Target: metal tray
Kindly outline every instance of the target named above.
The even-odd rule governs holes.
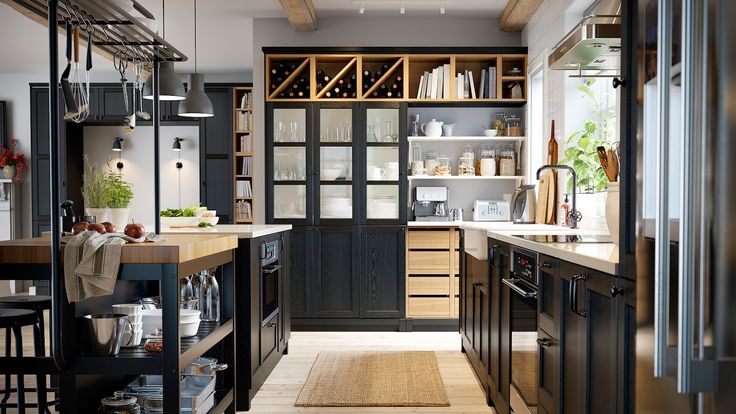
[[[211,398],[214,402],[214,392],[216,380],[216,376],[184,376],[180,383],[180,410],[190,412],[208,412],[200,410]],[[137,398],[139,404],[143,410],[150,413],[163,412],[163,377],[159,375],[144,375],[139,377],[128,385],[125,390],[126,394]]]

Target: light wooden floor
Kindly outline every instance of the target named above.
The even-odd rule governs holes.
[[[289,348],[290,353],[283,358],[262,388],[255,396],[250,413],[423,413],[496,413],[493,409],[487,406],[483,392],[464,354],[460,353],[460,337],[458,333],[414,332],[294,332],[291,338]],[[317,408],[294,407],[294,403],[318,354],[325,351],[410,351],[423,350],[435,351],[443,381],[451,403],[451,407],[403,407]]]

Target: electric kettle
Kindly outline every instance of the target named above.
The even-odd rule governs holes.
[[[513,216],[513,222],[517,224],[531,224],[535,223],[536,209],[535,185],[522,185],[517,188],[512,198]]]

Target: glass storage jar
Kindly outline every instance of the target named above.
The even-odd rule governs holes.
[[[501,176],[514,176],[516,172],[515,155],[514,151],[502,151],[499,167]]]
[[[497,136],[505,136],[506,124],[506,114],[503,112],[493,113],[491,128],[497,130]]]
[[[496,176],[496,155],[495,151],[486,149],[482,151],[480,161],[480,175],[485,176]]]
[[[518,137],[523,136],[523,127],[521,119],[516,115],[511,115],[506,118],[506,131],[508,136]]]
[[[488,150],[488,146],[485,144],[480,144],[478,152],[478,156],[474,158],[475,175],[477,176],[481,176],[481,161],[483,153]]]
[[[131,396],[127,396],[121,391],[115,391],[114,396],[101,399],[101,406],[98,412],[110,414],[140,414],[141,410],[136,398]]]
[[[460,156],[458,163],[458,176],[475,176],[475,172],[474,159],[473,157],[465,156]]]
[[[449,157],[442,155],[437,158],[437,164],[434,169],[434,174],[432,175],[439,176],[448,176],[452,175],[452,165]]]
[[[426,168],[426,171],[429,176],[434,175],[435,169],[437,165],[437,159],[439,155],[437,152],[431,151],[426,152],[426,156],[424,164],[424,168]]]
[[[422,161],[423,159],[423,149],[421,145],[419,144],[414,144],[412,148],[412,161]]]

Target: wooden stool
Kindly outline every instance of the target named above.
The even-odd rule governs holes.
[[[50,310],[52,305],[52,299],[50,296],[38,295],[30,295],[28,296],[8,296],[0,297],[0,309],[22,309],[34,311],[37,315],[40,334],[41,343],[44,350],[44,354],[35,356],[45,356],[45,334],[44,313],[45,310]]]
[[[6,347],[5,357],[11,357],[11,331],[15,338],[16,357],[23,357],[23,346],[21,328],[27,326],[32,326],[34,331],[34,352],[36,356],[44,356],[44,344],[41,340],[41,334],[36,311],[25,309],[0,309],[0,329],[5,328],[6,334],[5,348]],[[39,408],[38,412],[48,412],[46,400],[46,381],[45,374],[37,374],[37,387],[26,389],[24,385],[24,377],[21,373],[17,375],[17,388],[11,388],[10,379],[10,374],[5,374],[5,389],[0,391],[4,395],[0,403],[0,413],[5,414],[8,408],[17,408],[20,414],[24,414],[27,408]],[[36,391],[38,400],[36,404],[25,404],[25,393],[27,392]],[[7,403],[13,391],[18,393],[18,403]]]

